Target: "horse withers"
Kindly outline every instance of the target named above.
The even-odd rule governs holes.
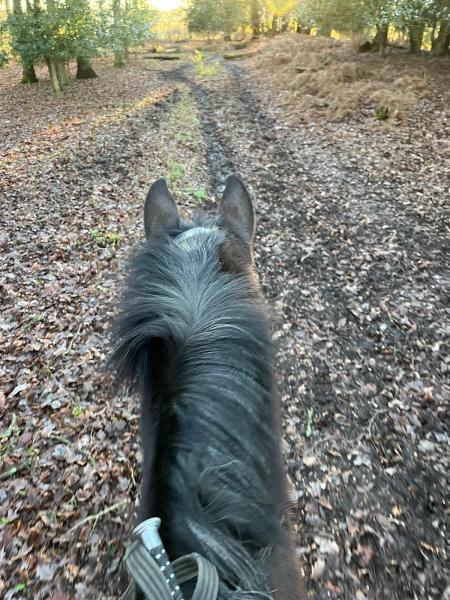
[[[115,332],[116,347],[111,361],[121,377],[137,384],[141,397],[141,430],[143,450],[142,481],[138,523],[155,516],[161,519],[161,538],[171,560],[196,551],[216,567],[219,578],[218,598],[234,600],[301,600],[304,595],[286,523],[286,481],[280,447],[280,410],[274,394],[273,373],[273,353],[268,322],[253,265],[253,244],[255,233],[255,212],[250,196],[238,177],[230,175],[215,220],[201,214],[191,223],[180,218],[175,202],[163,179],[156,180],[148,193],[144,211],[146,242],[138,247],[129,264],[129,275]]]

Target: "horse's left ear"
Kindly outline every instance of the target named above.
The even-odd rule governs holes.
[[[145,233],[148,241],[158,235],[166,233],[177,228],[179,221],[179,216],[175,201],[168,188],[164,178],[160,178],[154,182],[149,191],[146,200],[144,210],[144,221]]]
[[[232,175],[227,178],[226,187],[220,205],[220,210],[225,226],[230,233],[246,244],[252,247],[255,231],[255,212],[253,204],[249,194],[246,188],[240,179],[236,175]]]

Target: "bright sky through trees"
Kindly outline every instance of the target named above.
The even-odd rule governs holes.
[[[178,8],[181,6],[181,0],[152,0],[152,4],[156,9],[161,10],[170,10]]]

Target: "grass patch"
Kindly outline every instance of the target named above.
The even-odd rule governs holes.
[[[83,413],[83,408],[81,405],[78,397],[76,397],[73,402],[72,404],[72,408],[71,412],[73,417],[75,418],[79,418]]]
[[[109,232],[103,233],[97,228],[95,228],[90,231],[91,238],[96,242],[98,246],[102,247],[106,247],[108,245],[113,245],[113,246],[117,245],[120,239],[120,234],[113,232]]]
[[[26,326],[28,330],[32,329],[32,328],[40,323],[44,320],[44,316],[40,314],[33,314],[28,320]]]
[[[206,60],[203,54],[199,50],[195,50],[193,58],[194,63],[196,72],[200,77],[211,77],[215,75],[219,72],[219,65],[218,61],[210,59]]]
[[[206,190],[202,187],[195,188],[191,187],[189,187],[184,190],[185,194],[189,194],[193,196],[198,202],[202,202],[206,197]]]
[[[386,120],[389,116],[389,109],[386,107],[381,106],[375,110],[374,117],[378,120]]]

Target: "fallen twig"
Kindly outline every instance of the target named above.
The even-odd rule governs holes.
[[[0,474],[0,481],[3,481],[10,478],[10,477],[14,477],[17,473],[19,473],[25,470],[30,466],[32,461],[30,460],[29,460],[22,463],[12,467]]]
[[[72,349],[73,344],[75,340],[78,336],[80,332],[83,325],[81,322],[77,330],[73,336],[68,347],[64,352],[63,354],[65,355],[69,353]]]
[[[88,515],[88,516],[81,520],[69,529],[67,533],[68,534],[89,522],[94,521],[94,528],[99,518],[115,510],[128,503],[128,500],[123,500],[116,503],[102,510],[97,513],[92,515]]]
[[[369,421],[368,428],[368,433],[371,439],[373,437],[372,432],[372,427],[376,418],[380,415],[384,413],[388,412],[389,408],[384,408],[376,411],[370,419]]]

